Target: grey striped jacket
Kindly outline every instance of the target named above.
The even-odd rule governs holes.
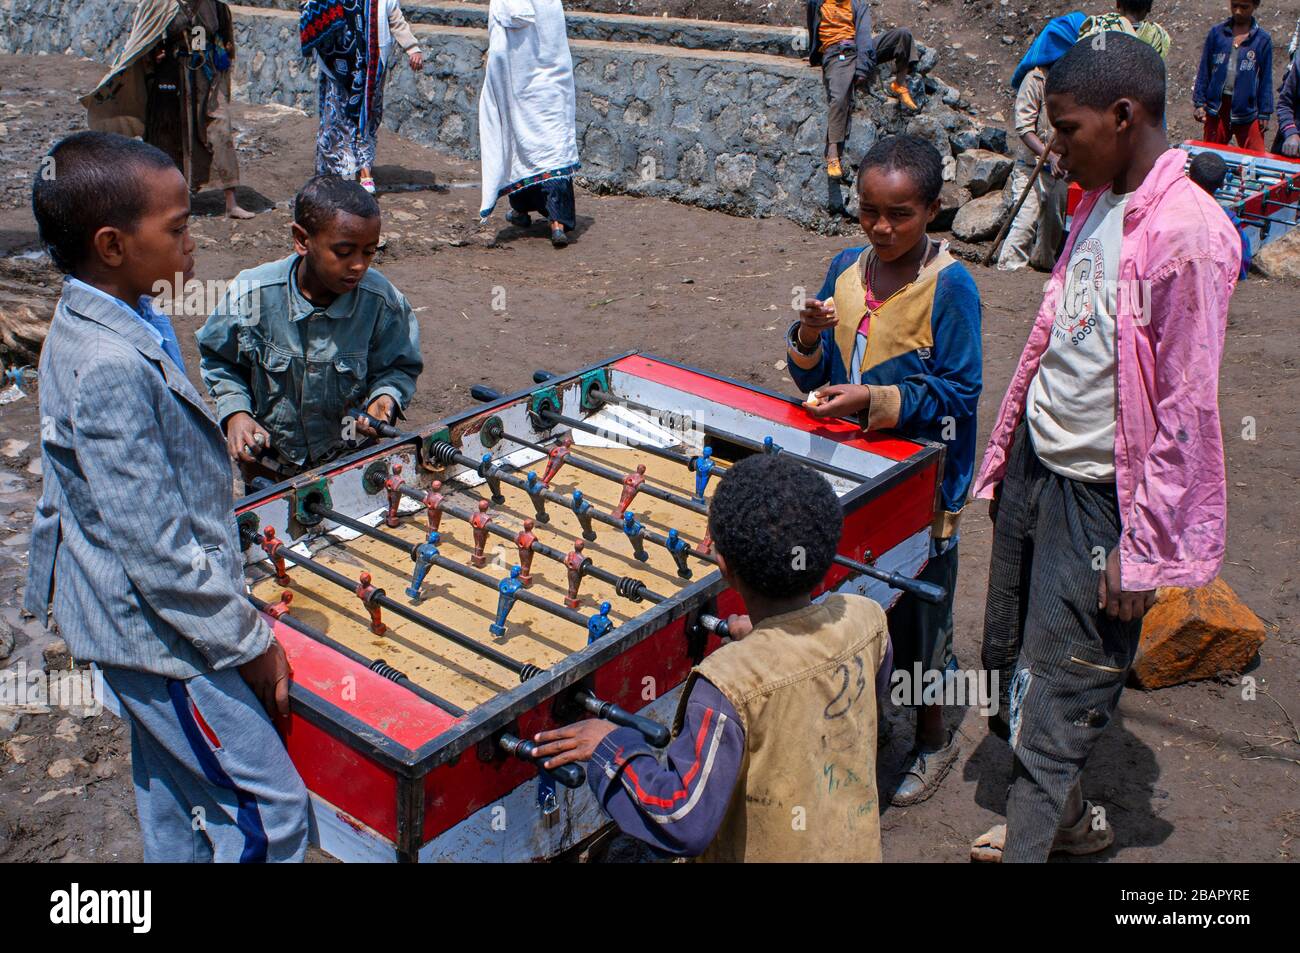
[[[52,600],[54,617],[74,658],[182,679],[244,663],[265,652],[271,635],[267,624],[246,599],[237,527],[234,522],[231,472],[222,431],[184,372],[168,359],[147,326],[118,305],[72,283],[66,283],[39,364],[44,487],[33,526],[25,607],[43,620]]]

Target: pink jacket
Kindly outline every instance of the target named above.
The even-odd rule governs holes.
[[[1132,591],[1168,586],[1197,587],[1215,578],[1223,560],[1226,530],[1226,477],[1216,390],[1229,302],[1240,266],[1240,238],[1218,204],[1184,175],[1185,152],[1172,148],[1162,155],[1127,204],[1119,269],[1116,345],[1116,481],[1122,528],[1119,550],[1123,588]],[[1079,231],[1101,192],[1085,193],[1074,216],[1075,229],[1053,271],[1033,327],[998,414],[974,489],[976,498],[990,498],[1004,474],[1014,432],[1023,415],[1027,391],[1047,346],[1070,254]]]

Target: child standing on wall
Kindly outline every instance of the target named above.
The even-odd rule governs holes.
[[[826,144],[827,176],[834,181],[843,178],[842,154],[849,134],[855,86],[864,86],[874,77],[878,61],[893,61],[894,75],[889,88],[905,108],[914,111],[917,107],[908,89],[907,80],[919,57],[911,32],[900,27],[873,36],[871,16],[867,0],[808,0],[807,13],[810,64],[822,68],[829,109]]]

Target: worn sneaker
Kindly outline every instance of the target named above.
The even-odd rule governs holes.
[[[893,80],[890,85],[890,92],[897,97],[905,108],[917,111],[918,107],[911,95],[910,91],[906,85]]]
[[[566,247],[570,241],[566,233],[564,226],[557,222],[552,224],[550,237],[553,247],[558,248]]]
[[[932,796],[957,759],[960,749],[955,731],[946,746],[935,751],[913,750],[912,761],[890,802],[894,806],[907,806],[922,802]]]
[[[833,159],[828,159],[827,166],[827,176],[832,179],[841,179],[843,176],[843,170],[841,162],[837,157]]]

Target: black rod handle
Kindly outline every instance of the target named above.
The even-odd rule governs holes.
[[[594,716],[608,720],[619,726],[632,728],[640,732],[647,743],[655,747],[661,748],[666,746],[672,738],[669,729],[657,721],[630,712],[611,702],[603,701],[589,692],[581,691],[577,696],[581,705]]]
[[[883,582],[890,587],[915,596],[923,601],[933,604],[940,604],[947,597],[947,590],[939,585],[885,570],[841,556],[837,555],[834,561],[857,572],[871,577]]]
[[[501,394],[493,388],[482,384],[475,384],[470,387],[470,395],[474,400],[485,403],[492,402],[500,398]]]
[[[557,375],[551,372],[541,369],[533,371],[533,378],[534,382],[540,384],[545,383],[557,377]]]
[[[548,771],[564,786],[575,789],[581,787],[586,781],[585,770],[574,762],[551,769],[543,769],[541,760],[537,758],[536,751],[539,746],[534,742],[520,738],[510,733],[504,733],[500,739],[500,746],[507,752],[522,760],[533,762],[541,769]]]
[[[728,624],[726,620],[716,616],[706,613],[702,613],[698,619],[698,624],[707,631],[717,635],[719,638],[730,639],[731,637]]]
[[[355,420],[366,424],[374,429],[379,436],[387,438],[401,437],[406,435],[400,429],[361,410],[350,411],[350,416]]]

